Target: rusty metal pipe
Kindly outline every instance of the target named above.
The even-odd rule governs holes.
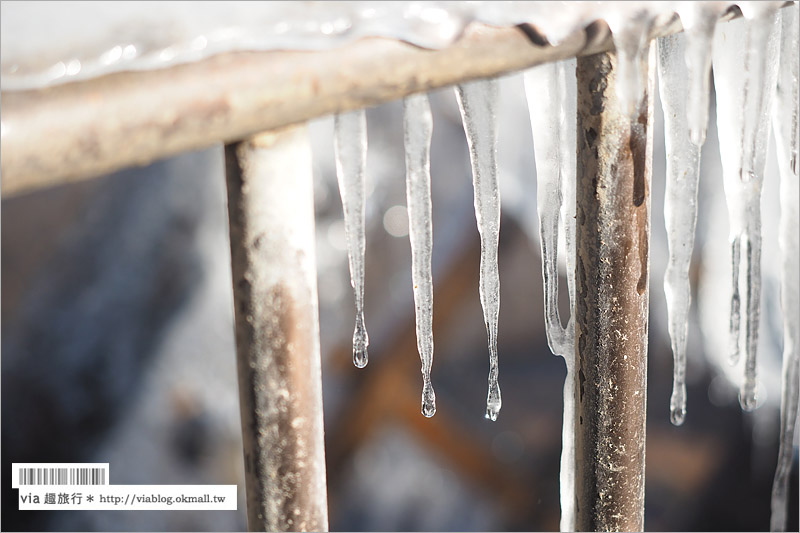
[[[225,147],[237,359],[244,456],[248,530],[253,531],[328,531],[323,427],[311,153],[306,129],[303,125],[258,135]]]
[[[644,93],[633,119],[620,108],[616,95],[617,59],[615,53],[603,53],[578,59],[577,180],[576,352],[577,358],[576,386],[577,396],[576,445],[576,530],[581,531],[642,531],[644,526],[644,502],[649,272],[650,192],[652,149],[654,58],[652,45],[642,68]]]

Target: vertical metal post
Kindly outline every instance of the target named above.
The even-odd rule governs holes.
[[[616,97],[617,56],[612,51],[577,59],[578,100],[577,141],[576,316],[577,392],[576,447],[576,529],[580,531],[643,531],[644,513],[645,424],[648,325],[650,181],[651,177],[654,58],[651,51],[643,53],[642,78],[643,95],[633,118],[622,110]]]
[[[225,147],[239,388],[244,455],[248,530],[253,531],[328,531],[323,428],[311,154],[305,125],[261,134]]]

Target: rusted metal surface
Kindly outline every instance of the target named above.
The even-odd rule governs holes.
[[[244,454],[248,527],[250,531],[326,531],[328,527],[323,428],[311,154],[305,125],[258,135],[225,148],[238,371]]]
[[[650,55],[645,53],[642,86],[646,89],[633,119],[622,111],[615,95],[616,57],[614,53],[603,53],[579,59],[577,66],[578,98],[577,140],[577,241],[576,350],[578,359],[576,441],[576,529],[580,531],[642,531],[644,526],[645,419],[648,324],[650,201],[654,60],[651,45]]]

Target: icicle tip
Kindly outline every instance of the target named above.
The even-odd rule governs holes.
[[[751,412],[755,410],[758,405],[758,396],[756,390],[751,390],[739,394],[739,402],[741,407],[744,411]]]
[[[424,386],[422,395],[421,412],[427,419],[433,417],[436,412],[435,393],[431,383],[427,381]]]
[[[675,426],[680,426],[685,422],[686,412],[685,407],[672,407],[670,411],[670,419],[671,423]]]
[[[492,421],[496,421],[502,405],[499,386],[495,383],[490,389],[487,399],[485,418]]]
[[[368,360],[368,353],[366,348],[359,350],[361,349],[354,348],[353,355],[353,361],[354,365],[358,368],[363,368],[367,366]]]

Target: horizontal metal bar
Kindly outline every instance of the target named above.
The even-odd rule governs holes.
[[[600,20],[552,47],[534,27],[498,28],[472,23],[452,46],[432,51],[387,38],[364,38],[341,47],[323,51],[283,51],[226,53],[197,62],[159,70],[117,73],[90,80],[28,91],[3,91],[2,96],[2,151],[0,161],[3,196],[73,180],[95,176],[132,165],[140,165],[185,151],[204,148],[218,142],[234,142],[259,132],[301,122],[330,113],[372,106],[412,94],[473,79],[496,76],[551,61],[612,50],[613,46],[608,26]],[[654,37],[682,30],[678,16],[652,32]]]
[[[310,52],[284,51],[222,54],[200,62],[160,70],[121,73],[44,89],[2,93],[2,152],[0,160],[3,196],[78,178],[93,176],[219,142],[232,142],[252,134],[332,113],[374,105],[415,93],[475,78],[487,77],[609,46],[610,41],[607,27],[590,42],[586,33],[575,34],[558,46],[537,46],[519,29],[471,25],[455,44],[443,50],[428,50],[390,39],[366,38],[336,49]]]

